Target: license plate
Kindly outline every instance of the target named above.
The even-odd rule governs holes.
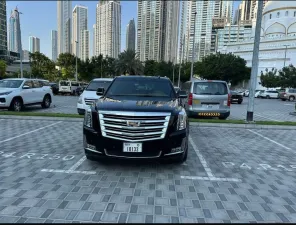
[[[123,143],[123,152],[142,152],[142,143]]]
[[[239,99],[233,99],[233,101],[237,101]]]
[[[202,108],[213,109],[218,109],[219,107],[219,105],[214,105],[204,104],[203,103]]]
[[[219,117],[220,115],[220,113],[210,113],[206,112],[208,113],[198,113],[198,116],[212,117]]]

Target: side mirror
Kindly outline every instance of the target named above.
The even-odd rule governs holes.
[[[23,89],[29,89],[31,88],[27,85],[25,85],[24,84]]]
[[[104,95],[104,88],[98,88],[96,92],[97,95],[100,96]]]
[[[181,98],[187,98],[187,94],[186,91],[182,91],[181,89],[178,93],[178,97]]]

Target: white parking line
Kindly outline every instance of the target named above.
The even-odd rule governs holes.
[[[0,140],[0,144],[11,140],[15,139],[19,137],[21,137],[25,135],[33,133],[46,128],[50,127],[63,122],[64,121],[61,121],[45,126],[32,131],[27,132],[17,136],[1,141]]]
[[[289,106],[293,106],[293,104],[285,104],[283,105]]]
[[[281,144],[269,138],[264,136],[261,134],[249,129],[246,129],[249,131],[267,140],[273,143],[278,145],[279,146],[280,146],[288,150],[292,150],[292,149]]]
[[[77,174],[86,174],[90,175],[95,174],[97,173],[94,171],[81,171],[67,170],[63,170],[47,169],[42,169],[41,172],[45,172],[60,173],[69,173],[74,174],[72,173]]]
[[[200,152],[198,148],[195,144],[190,135],[189,137],[189,141],[197,155],[201,163],[205,170],[208,177],[192,176],[181,176],[181,179],[197,180],[201,180],[218,181],[236,182],[241,182],[241,179],[233,178],[219,178],[214,176],[205,159]]]
[[[214,177],[212,172],[210,168],[208,166],[206,161],[195,144],[191,137],[192,136],[189,136],[189,140],[200,161],[206,172],[208,177]]]
[[[70,168],[69,171],[73,171],[79,167],[86,159],[86,157],[84,156]]]

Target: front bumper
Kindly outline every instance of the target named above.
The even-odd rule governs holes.
[[[83,143],[86,154],[93,157],[117,158],[138,159],[153,159],[164,158],[177,157],[184,153],[186,145],[187,130],[177,131],[171,134],[166,136],[164,139],[147,141],[142,142],[142,152],[140,153],[128,152],[130,153],[123,152],[123,144],[125,141],[102,137],[102,135],[94,130],[85,126],[84,125],[83,134]]]
[[[85,111],[91,107],[85,104],[83,104],[77,103],[77,110],[78,114],[83,115],[84,115]]]
[[[1,96],[0,97],[0,108],[9,108],[10,104],[10,100],[8,98]]]

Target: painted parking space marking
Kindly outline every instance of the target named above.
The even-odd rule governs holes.
[[[84,155],[82,158],[67,170],[50,169],[42,169],[41,172],[57,173],[78,174],[84,174],[91,175],[96,174],[96,171],[80,171],[76,170],[86,159],[86,158]]]
[[[84,156],[70,168],[69,171],[73,171],[77,169],[86,159],[86,157]]]
[[[40,128],[30,131],[14,137],[6,139],[7,140],[0,141],[0,144],[6,142],[10,141],[15,139],[26,135],[29,134],[45,129],[51,127],[55,125],[63,122],[64,121],[60,121]]]
[[[182,179],[197,180],[201,180],[218,181],[235,182],[241,182],[241,179],[233,178],[223,178],[215,177],[207,163],[205,159],[194,142],[191,136],[189,134],[189,141],[197,155],[202,165],[206,172],[207,176],[208,177],[192,176],[180,176],[181,178]]]
[[[69,170],[63,170],[47,169],[42,169],[41,172],[59,173],[77,174],[84,174],[91,175],[96,174],[96,171],[77,171],[71,170],[73,171]]]
[[[288,147],[273,140],[259,133],[249,129],[247,129],[248,131],[257,135],[275,144],[281,147],[286,149],[287,150],[292,150],[292,149]],[[295,153],[294,151],[291,152]]]
[[[237,168],[244,170],[265,170],[276,171],[280,171],[295,172],[296,170],[296,164],[284,165],[278,165],[280,164],[275,165],[271,165],[264,163],[259,164],[249,163],[244,162],[244,163],[225,162],[222,162],[222,164],[225,168],[230,169],[239,169]]]
[[[25,159],[44,160],[57,160],[68,161],[72,160],[77,156],[73,155],[69,155],[53,154],[44,154],[33,152],[20,153],[18,152],[10,152],[0,151],[0,158],[14,158]]]

